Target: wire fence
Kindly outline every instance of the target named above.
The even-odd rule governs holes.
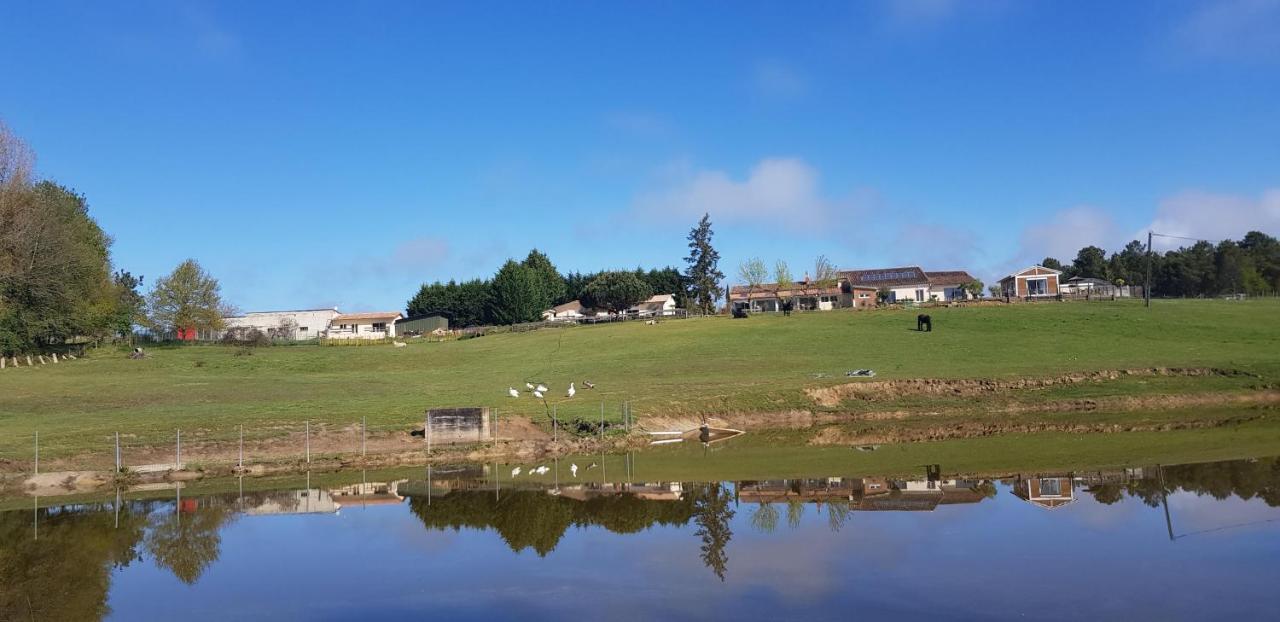
[[[447,448],[468,448],[506,441],[535,439],[562,440],[606,437],[629,432],[634,422],[629,401],[615,402],[578,400],[572,403],[550,405],[539,415],[504,413],[501,407],[432,410],[410,420],[372,422],[366,417],[344,421],[330,420],[221,422],[215,425],[188,424],[159,427],[89,425],[76,432],[34,430],[24,438],[8,438],[0,444],[0,463],[9,471],[43,474],[77,471],[160,473],[173,470],[250,469],[256,464],[271,463],[356,462],[409,452],[424,452],[424,459]],[[458,417],[458,411],[466,411],[469,417]]]

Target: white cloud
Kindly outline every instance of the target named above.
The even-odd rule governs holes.
[[[1226,239],[1238,239],[1252,229],[1272,234],[1280,232],[1280,188],[1273,188],[1265,191],[1257,198],[1239,195],[1219,194],[1201,191],[1186,191],[1164,199],[1159,203],[1155,217],[1149,226],[1134,234],[1133,239],[1142,239],[1148,230],[1163,234],[1215,241]],[[1166,240],[1158,241],[1157,245],[1172,248],[1188,244],[1186,240]]]
[[[758,63],[755,68],[753,77],[756,90],[766,96],[779,99],[793,99],[803,96],[808,90],[808,82],[799,70],[792,66],[779,60],[774,59]]]
[[[715,221],[732,224],[759,224],[815,232],[832,223],[838,211],[843,214],[858,207],[854,201],[835,201],[825,198],[820,191],[818,170],[797,158],[767,158],[754,165],[745,179],[735,180],[728,173],[717,170],[691,171],[688,165],[675,166],[668,173],[667,187],[642,196],[634,203],[634,210],[639,214],[654,218],[678,217],[685,220],[710,213]]]
[[[1114,220],[1109,214],[1090,206],[1076,206],[1056,213],[1046,220],[1040,220],[1024,230],[1018,255],[1011,264],[1019,265],[1038,262],[1045,257],[1053,257],[1065,263],[1073,259],[1082,247],[1093,245],[1109,248],[1118,239],[1119,231]]]
[[[1219,0],[1212,2],[1206,2],[1190,14],[1175,30],[1175,40],[1183,47],[1198,55],[1209,58],[1231,60],[1258,60],[1273,61],[1280,60],[1280,0]]]

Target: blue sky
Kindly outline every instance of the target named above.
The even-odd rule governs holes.
[[[918,263],[927,269],[967,269],[986,280],[1051,254],[1065,260],[1087,242],[1114,249],[1148,229],[1217,240],[1253,230],[1280,231],[1280,0],[1085,2],[908,0],[822,3],[682,2],[606,3],[245,2],[9,3],[0,8],[0,117],[37,151],[39,172],[87,194],[93,214],[115,238],[115,263],[149,279],[194,256],[222,281],[226,298],[244,310],[332,306],[352,310],[400,308],[423,280],[488,276],[506,259],[542,248],[563,271],[680,264],[687,232],[703,211],[711,212],[726,274],[747,257],[788,260],[799,275],[820,252],[845,269]]]

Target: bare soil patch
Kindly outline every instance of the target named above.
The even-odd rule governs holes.
[[[1108,381],[1129,377],[1253,377],[1245,371],[1216,368],[1183,368],[1153,367],[1076,373],[1047,377],[1009,380],[973,379],[912,379],[854,382],[825,387],[815,387],[806,390],[806,395],[819,406],[834,407],[851,400],[877,401],[919,396],[948,397],[978,397],[1024,390],[1033,390],[1059,386]]]

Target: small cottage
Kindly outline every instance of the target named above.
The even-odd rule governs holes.
[[[1042,298],[1055,297],[1059,295],[1059,280],[1061,271],[1035,265],[1009,275],[1000,280],[1000,284],[1003,296],[1014,298]]]
[[[332,319],[326,332],[326,337],[332,339],[377,339],[392,338],[396,336],[395,323],[403,317],[400,312],[372,312],[340,314]]]

